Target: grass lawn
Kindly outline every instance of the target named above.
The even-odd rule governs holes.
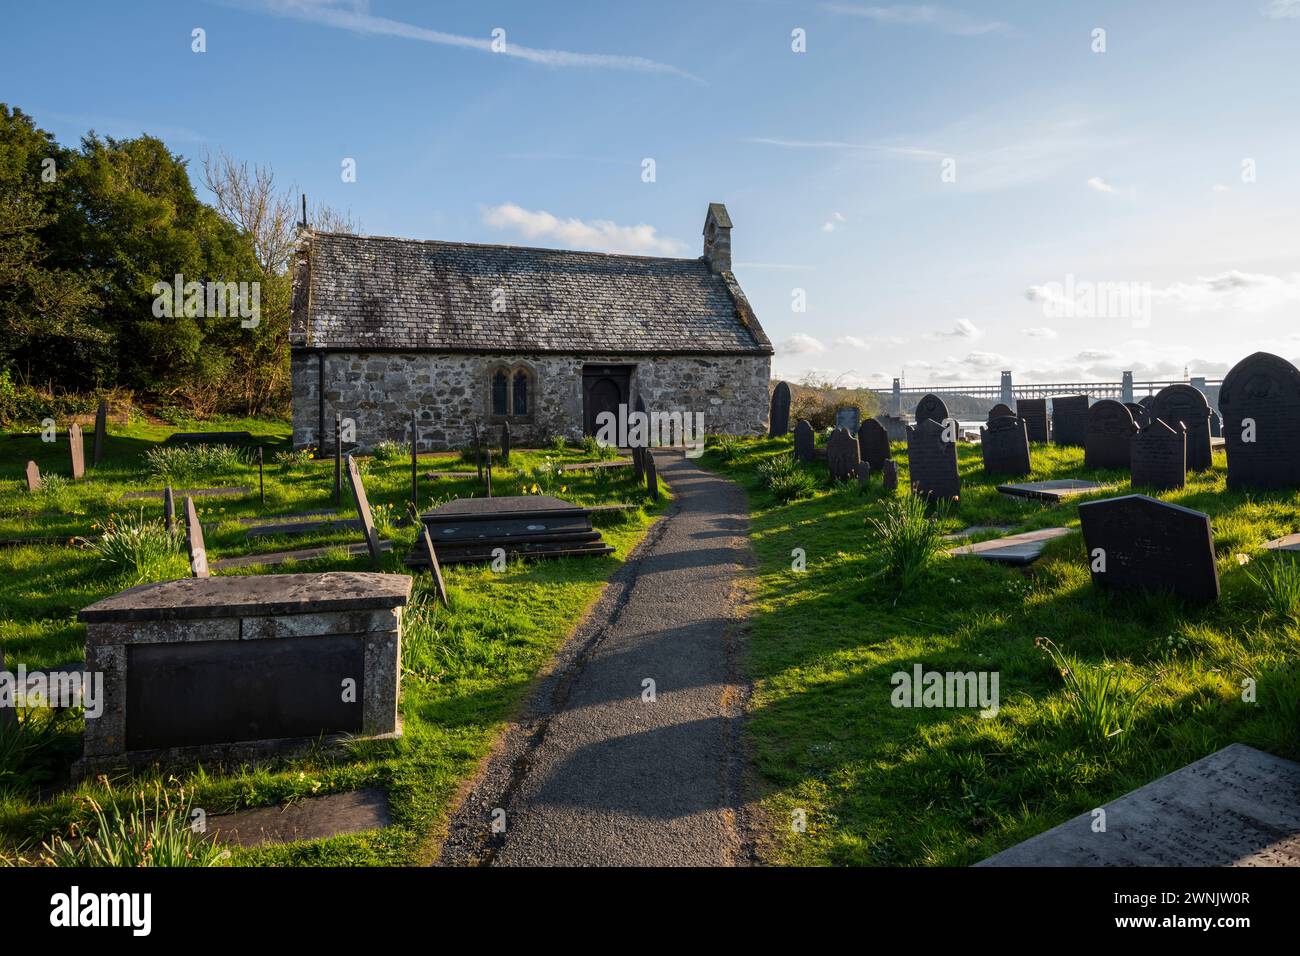
[[[804,466],[818,479],[812,496],[782,504],[767,489],[756,468],[766,459],[791,453],[790,438],[729,443],[709,448],[701,462],[747,489],[759,566],[753,588],[749,666],[755,685],[748,731],[756,759],[756,782],[766,824],[764,855],[773,862],[809,865],[969,865],[1235,741],[1300,760],[1300,585],[1294,555],[1261,553],[1262,542],[1300,529],[1300,495],[1294,492],[1243,494],[1225,492],[1225,456],[1217,451],[1212,472],[1190,476],[1186,489],[1158,497],[1211,514],[1222,593],[1219,603],[1198,607],[1166,595],[1107,594],[1091,585],[1081,534],[1053,540],[1037,563],[1022,570],[939,553],[912,587],[901,594],[886,571],[878,538],[865,519],[882,517],[886,498],[878,478],[864,495],[853,481],[832,489],[823,461]],[[1113,490],[1059,504],[1007,497],[983,476],[978,445],[958,446],[963,486],[960,504],[934,514],[945,534],[976,525],[1010,525],[1016,532],[1055,526],[1078,528],[1078,503],[1130,493],[1126,472],[1084,470],[1082,449],[1033,446],[1034,480],[1080,477],[1111,483]],[[998,673],[1001,712],[985,720],[974,710],[894,707],[891,675],[920,664],[928,670]],[[1100,695],[1119,709],[1122,732],[1107,737],[1106,725],[1077,713],[1059,668],[1034,640],[1047,637],[1067,655],[1073,676],[1111,690]],[[1272,567],[1293,583],[1271,588],[1253,582]],[[894,445],[902,489],[907,487],[906,448]],[[794,548],[806,551],[806,571],[792,570]],[[1255,680],[1255,702],[1242,701],[1245,678]]]
[[[597,517],[604,539],[617,549],[610,557],[511,563],[503,573],[469,565],[444,568],[452,607],[444,610],[431,596],[429,575],[417,575],[415,598],[404,625],[402,707],[405,735],[400,741],[358,742],[344,755],[317,754],[268,766],[191,769],[154,776],[140,774],[68,788],[67,771],[80,749],[80,717],[63,720],[33,753],[21,758],[0,748],[0,859],[38,856],[41,842],[88,818],[87,797],[129,805],[132,793],[158,783],[185,790],[208,815],[366,786],[383,787],[390,797],[395,826],[375,833],[234,853],[231,863],[257,865],[385,865],[429,862],[458,787],[473,770],[533,679],[595,599],[606,581],[666,504],[651,504],[628,468],[558,474],[550,466],[594,458],[580,449],[514,450],[509,467],[493,469],[497,496],[540,490],[583,504],[631,502],[637,510]],[[28,458],[36,461],[44,474],[70,474],[65,431],[54,446],[35,438],[0,435],[0,539],[38,536],[96,536],[115,515],[162,519],[162,501],[121,501],[124,491],[161,488],[144,456],[172,431],[193,429],[137,423],[111,426],[107,458],[81,482],[36,495],[27,494],[21,473]],[[111,571],[90,549],[41,545],[0,548],[0,638],[8,665],[44,669],[83,659],[84,626],[74,620],[78,610],[141,580],[160,580],[189,574],[180,550],[151,563],[144,576]],[[290,448],[286,423],[250,420],[200,424],[203,430],[249,430],[265,444],[266,504],[258,501],[256,468],[240,461],[201,475],[176,475],[173,488],[251,485],[251,496],[196,499],[210,558],[362,541],[359,531],[249,542],[237,518],[333,508],[333,463],[275,457]],[[416,527],[395,525],[410,498],[409,456],[389,462],[362,460],[366,486],[382,534],[396,543],[381,570],[406,574],[402,560],[414,542]],[[472,467],[454,454],[421,455],[420,470],[465,470],[468,477],[421,481],[420,508],[479,492]],[[369,569],[369,558],[349,558],[341,549],[326,558],[292,567],[241,569],[240,573]],[[340,516],[356,517],[345,476]],[[87,429],[86,455],[92,457],[93,433]]]

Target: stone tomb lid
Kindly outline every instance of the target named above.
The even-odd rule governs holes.
[[[1002,563],[1022,565],[1031,563],[1040,557],[1048,542],[1057,538],[1073,533],[1073,529],[1059,527],[1042,529],[957,547],[946,552],[952,556],[969,556]]]
[[[84,623],[130,622],[154,620],[176,620],[330,612],[405,606],[413,586],[411,576],[369,572],[328,572],[314,573],[251,575],[183,579],[135,586],[82,609],[77,619]]]
[[[487,497],[476,497],[455,499],[425,513],[425,517],[462,516],[497,516],[544,512],[585,511],[582,507],[551,496],[541,495]]]
[[[1058,500],[1075,495],[1085,494],[1100,490],[1106,487],[1099,483],[1077,479],[1058,479],[1045,481],[1016,483],[998,485],[997,490],[1002,493],[1014,496]]]

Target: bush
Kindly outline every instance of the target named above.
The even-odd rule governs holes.
[[[114,574],[127,579],[133,584],[182,577],[186,572],[186,561],[181,552],[181,535],[179,531],[168,532],[162,521],[145,519],[143,509],[137,514],[110,515],[102,534],[92,542],[91,549],[104,567]]]
[[[376,461],[386,463],[403,459],[409,457],[409,447],[398,442],[385,440],[376,444],[373,449],[372,456]]]
[[[815,492],[817,483],[813,475],[802,467],[789,455],[776,455],[762,462],[757,470],[765,488],[783,503],[802,498],[809,497]]]
[[[938,524],[927,517],[925,501],[915,495],[909,494],[902,497],[886,501],[880,518],[869,518],[867,522],[877,538],[886,566],[886,573],[895,584],[900,594],[906,591],[921,577],[940,547],[941,537]]]
[[[39,430],[41,420],[49,416],[59,420],[75,415],[86,414],[95,410],[98,401],[94,396],[65,393],[57,393],[15,382],[8,369],[0,369],[0,427]]]
[[[150,473],[156,478],[167,483],[175,484],[216,471],[225,471],[246,464],[245,452],[233,446],[218,444],[211,445],[156,446],[146,451],[145,460]]]
[[[846,406],[857,407],[861,421],[879,414],[879,402],[875,392],[868,389],[851,389],[835,388],[829,383],[806,382],[799,385],[791,385],[791,405],[790,420],[792,424],[802,419],[807,420],[816,433],[835,426],[835,413],[837,409]]]
[[[565,492],[568,488],[561,483],[564,475],[560,464],[547,456],[540,464],[533,467],[528,474],[532,480],[532,484],[524,488],[525,493],[544,495],[552,495]]]

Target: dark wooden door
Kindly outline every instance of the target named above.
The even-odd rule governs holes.
[[[616,366],[604,367],[584,367],[583,382],[584,414],[584,434],[595,435],[598,429],[597,418],[602,412],[609,412],[617,417],[620,405],[629,403],[629,389],[630,369]]]

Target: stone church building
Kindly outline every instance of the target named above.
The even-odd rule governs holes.
[[[407,441],[412,413],[417,416],[422,450],[464,447],[471,441],[471,424],[497,432],[508,421],[515,444],[536,445],[555,435],[574,438],[595,432],[596,414],[642,398],[651,412],[703,413],[706,431],[756,435],[766,428],[772,347],[732,273],[729,215],[723,204],[708,206],[702,257],[687,259],[349,235],[303,230],[296,258],[290,337],[295,448],[333,441],[334,414],[354,420],[356,444],[365,450],[382,440]]]

